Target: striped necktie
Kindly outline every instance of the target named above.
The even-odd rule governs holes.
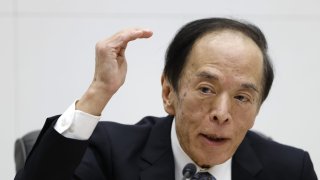
[[[207,172],[199,172],[195,174],[191,179],[192,180],[216,180],[216,178],[209,173]]]

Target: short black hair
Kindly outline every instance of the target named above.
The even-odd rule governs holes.
[[[267,51],[268,51],[268,47],[266,39],[264,35],[260,29],[256,26],[252,24],[245,22],[241,22],[236,20],[225,18],[207,18],[193,21],[183,26],[177,33],[169,45],[166,52],[165,63],[163,74],[167,79],[172,86],[175,91],[178,92],[179,86],[179,80],[182,72],[186,64],[187,58],[192,49],[195,42],[200,38],[208,33],[216,31],[225,30],[232,30],[237,31],[242,33],[254,41],[261,51],[263,56],[263,73],[262,86],[263,90],[261,100],[261,105],[267,97],[271,88],[273,82],[274,76],[274,72],[272,63]]]

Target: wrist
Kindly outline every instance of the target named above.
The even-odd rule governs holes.
[[[105,88],[103,84],[101,84],[93,82],[88,89],[80,99],[76,103],[76,110],[79,110],[95,116],[100,116],[103,110],[108,102],[111,98],[114,93],[114,92],[109,91]]]

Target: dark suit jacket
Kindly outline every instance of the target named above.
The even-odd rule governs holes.
[[[100,122],[97,126],[92,136],[89,141],[83,141],[68,139],[57,133],[52,127],[59,116],[55,116],[47,120],[33,149],[28,158],[24,169],[16,175],[16,180],[71,180],[69,179],[83,180],[174,180],[174,163],[170,136],[172,121],[172,117],[169,116],[164,118],[146,117],[135,125],[123,125],[111,122]],[[232,166],[232,180],[317,180],[311,160],[307,152],[291,147],[279,144],[273,141],[265,139],[253,132],[248,132],[244,140],[233,157]]]

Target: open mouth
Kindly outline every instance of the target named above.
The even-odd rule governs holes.
[[[220,137],[216,135],[210,135],[204,134],[200,134],[209,144],[216,145],[220,145],[224,143],[229,140],[230,140],[229,138],[221,137]]]

